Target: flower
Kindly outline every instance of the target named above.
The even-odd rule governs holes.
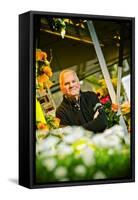
[[[49,127],[49,129],[55,129],[59,127],[60,123],[60,119],[56,117],[53,117],[52,115],[49,115],[45,116],[46,121]]]
[[[85,165],[89,167],[90,166],[95,164],[95,162],[94,151],[88,147],[86,147],[81,153],[80,155]]]
[[[54,118],[54,122],[53,122],[55,127],[58,128],[60,124],[60,119],[56,117]]]
[[[43,84],[44,88],[48,88],[46,87],[51,88],[53,86],[53,82],[52,81],[48,79],[49,80],[46,80]]]
[[[74,131],[72,129],[72,133],[71,131],[69,135],[65,135],[65,138],[64,136],[63,141],[69,144],[71,144],[76,141],[82,138],[83,136],[83,132],[77,132],[77,128],[76,131],[76,135],[75,132],[75,128]]]
[[[43,75],[38,76],[37,81],[38,79],[38,83],[43,83],[47,81],[48,79],[49,81],[49,77],[45,74],[41,74]]]
[[[97,171],[94,175],[94,179],[103,179],[107,178],[105,174],[101,171]]]
[[[108,95],[100,99],[100,102],[103,104],[105,104],[110,101],[110,96]]]
[[[67,173],[67,169],[65,167],[61,166],[57,167],[54,174],[56,178],[60,179],[66,177]]]
[[[108,129],[101,134],[90,135],[86,134],[86,130],[74,127],[68,128],[66,133],[64,128],[60,129],[60,134],[62,131],[63,137],[58,137],[59,131],[58,128],[50,132],[46,139],[42,141],[38,141],[36,144],[36,176],[39,182],[47,182],[51,181],[56,182],[57,180],[62,181],[74,181],[81,180],[108,179],[120,178],[124,177],[128,177],[130,170],[130,142],[130,138],[121,132],[125,132],[124,131],[121,126],[115,126],[109,129]],[[77,135],[79,129],[81,130],[83,137],[73,140],[71,144],[64,140],[65,137],[71,135]],[[79,154],[76,148],[76,147],[79,147]],[[55,135],[56,136],[51,135],[54,133]],[[58,134],[55,133],[53,132],[58,132]]]
[[[49,129],[48,125],[43,123],[44,122],[39,122],[38,121],[37,126],[38,129],[49,130]]]
[[[102,87],[96,90],[96,92],[97,94],[100,98],[105,96],[108,95],[108,91],[107,88]]]
[[[57,162],[55,158],[46,158],[48,159],[44,160],[44,164],[48,171],[50,171],[54,170],[57,164]]]
[[[46,60],[47,56],[46,52],[44,52],[39,49],[37,49],[36,52],[36,61],[42,61]]]
[[[51,78],[53,74],[51,67],[50,66],[50,62],[52,62],[47,60],[47,56],[46,52],[41,51],[41,49],[36,49],[36,89],[40,90],[41,91],[45,88],[49,88],[53,85],[52,81],[49,80],[50,76]]]
[[[84,176],[86,173],[86,168],[82,165],[77,165],[74,169],[75,174],[80,176]]]
[[[73,153],[73,148],[69,145],[66,144],[62,142],[62,143],[59,144],[57,148],[58,155],[61,157],[63,156],[64,159],[64,156],[68,155]]]
[[[117,112],[119,108],[119,105],[117,104],[112,103],[112,106],[111,107],[113,112]]]
[[[44,150],[55,148],[55,145],[59,142],[59,138],[54,136],[48,136],[44,141],[43,145],[42,143],[43,147],[43,151]]]
[[[124,102],[121,106],[121,110],[123,114],[131,113],[130,112],[130,103],[128,102]]]
[[[51,77],[53,73],[52,72],[51,68],[48,66],[44,66],[43,69],[42,69],[45,74],[49,77]]]

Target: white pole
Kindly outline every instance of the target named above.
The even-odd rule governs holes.
[[[104,56],[103,55],[100,45],[98,40],[97,35],[95,31],[95,29],[92,21],[87,21],[87,23],[89,30],[91,38],[93,42],[96,53],[99,61],[102,72],[107,86],[109,92],[110,98],[111,96],[112,103],[116,103],[116,96],[111,80],[110,75],[108,71]]]
[[[120,105],[120,97],[121,87],[121,83],[122,71],[122,67],[120,66],[118,66],[118,73],[117,86],[117,104]]]

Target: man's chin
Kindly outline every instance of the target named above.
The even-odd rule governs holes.
[[[79,96],[78,92],[77,94],[75,93],[71,93],[73,94],[69,94],[68,97],[70,98],[74,98]]]

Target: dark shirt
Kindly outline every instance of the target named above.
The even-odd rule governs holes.
[[[79,102],[77,102],[70,100],[64,96],[63,95],[63,100],[61,104],[57,109],[56,112],[56,117],[57,117],[61,120],[60,123],[62,125],[67,125],[74,126],[72,125],[82,126],[86,129],[87,129],[94,132],[102,132],[107,126],[107,118],[105,113],[103,109],[99,109],[99,115],[94,119],[95,110],[94,110],[96,106],[99,102],[97,95],[93,92],[88,92],[81,92],[80,94],[80,98]]]

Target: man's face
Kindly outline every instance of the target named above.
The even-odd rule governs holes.
[[[80,84],[76,76],[73,72],[67,72],[63,74],[62,84],[62,88],[61,89],[63,93],[64,94],[69,97],[74,97],[79,95],[80,91]]]

